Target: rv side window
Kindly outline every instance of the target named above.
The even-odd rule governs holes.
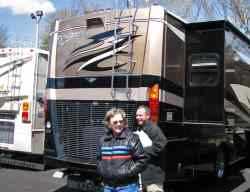
[[[194,87],[210,87],[215,86],[218,84],[219,80],[219,57],[217,54],[213,54],[209,53],[210,54],[195,54],[190,56],[189,61],[189,86]]]
[[[87,19],[86,23],[87,21],[87,29],[94,28],[103,27],[104,25],[103,20],[100,18],[90,18],[92,19]]]
[[[2,57],[3,58],[8,56],[8,54],[1,54],[0,57]]]

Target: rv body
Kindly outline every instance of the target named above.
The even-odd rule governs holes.
[[[247,46],[249,41],[227,21],[210,22],[189,24],[159,6],[154,6],[150,8],[126,10],[120,11],[106,11],[98,12],[68,20],[56,21],[51,36],[50,62],[46,92],[48,105],[46,124],[46,138],[51,142],[46,142],[46,155],[48,163],[69,168],[72,172],[91,173],[95,174],[96,164],[96,157],[99,139],[105,132],[103,121],[106,111],[113,107],[121,107],[126,111],[130,129],[136,129],[135,116],[136,109],[140,104],[150,105],[154,122],[158,123],[169,142],[162,158],[162,164],[167,173],[166,180],[170,180],[180,176],[186,176],[189,172],[190,168],[196,171],[200,165],[212,165],[214,171],[223,172],[226,166],[216,167],[217,164],[226,163],[232,145],[236,126],[240,116],[248,121],[249,115],[249,103],[241,107],[242,101],[235,95],[235,91],[242,88],[249,94],[249,80],[242,83],[239,76],[240,66],[250,67],[246,60],[248,53]],[[234,48],[243,55],[236,63],[234,59]],[[239,41],[244,48],[236,48]],[[223,149],[223,153],[217,153],[219,149]],[[250,122],[245,120],[247,127]],[[235,121],[234,125],[227,123]]]
[[[250,105],[249,99],[250,89],[250,65],[249,61],[250,55],[249,44],[250,42],[248,38],[228,21],[221,20],[197,23],[190,23],[186,25],[185,60],[185,71],[183,93],[183,107],[182,126],[177,127],[182,130],[182,134],[188,139],[180,145],[173,144],[173,150],[184,151],[181,155],[176,155],[174,161],[175,165],[167,170],[173,169],[173,173],[183,169],[186,176],[198,176],[205,173],[212,173],[219,179],[224,177],[237,165],[246,159],[248,152],[247,146],[249,145]],[[171,123],[167,123],[166,126],[176,131],[175,120]],[[174,134],[177,138],[180,133]],[[165,166],[171,166],[170,163]]]
[[[28,159],[32,159],[32,155],[37,157],[43,155],[44,151],[44,141],[45,137],[44,124],[44,95],[47,77],[48,61],[48,51],[30,48],[4,48],[0,50],[0,110],[0,143],[1,157],[0,162],[20,166],[28,165],[29,163],[22,162]],[[35,164],[30,163],[31,168],[33,168]]]

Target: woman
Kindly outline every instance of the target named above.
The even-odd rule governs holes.
[[[105,124],[108,129],[106,133],[100,140],[100,145],[98,159],[98,170],[99,174],[103,177],[104,188],[104,192],[139,192],[138,173],[142,172],[145,166],[146,161],[146,157],[139,139],[140,138],[127,128],[127,121],[125,112],[119,108],[113,108],[107,112],[104,120]]]

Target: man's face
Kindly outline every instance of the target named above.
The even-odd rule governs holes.
[[[136,115],[137,124],[140,126],[141,126],[145,125],[147,121],[149,118],[149,116],[146,112],[144,108],[141,108],[137,110]]]
[[[113,135],[120,135],[122,132],[125,126],[124,125],[124,121],[121,114],[118,114],[114,115],[114,116],[110,118],[110,127],[112,131]]]

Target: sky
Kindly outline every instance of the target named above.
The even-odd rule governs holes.
[[[40,29],[45,22],[44,20],[49,14],[61,9],[68,7],[72,5],[72,0],[0,0],[0,25],[4,25],[7,29],[8,39],[8,47],[16,45],[24,44],[24,46],[31,46],[29,47],[35,46],[36,22],[36,20],[32,19],[30,15],[38,10],[43,10],[44,14],[40,23]]]
[[[46,22],[46,16],[58,10],[73,6],[73,0],[0,0],[0,25],[4,25],[7,29],[8,38],[7,47],[13,47],[23,45],[26,47],[30,47],[35,46],[36,31],[36,20],[31,18],[31,13],[35,13],[38,10],[43,10],[44,15],[39,23],[40,29],[40,35],[42,30],[42,29]],[[111,8],[116,0],[85,0],[87,6],[101,8]]]
[[[39,25],[40,27],[40,35],[44,25],[46,24],[46,16],[61,9],[67,8],[73,6],[73,0],[0,0],[0,25],[4,25],[7,29],[8,39],[7,46],[10,47],[20,46],[31,47],[35,47],[36,25],[36,21],[33,19],[31,19],[31,13],[35,13],[38,10],[43,10],[44,14]],[[126,5],[126,0],[84,0],[86,7],[103,8],[111,8],[117,4],[122,7]],[[157,0],[135,0],[138,2],[143,2],[156,1]],[[184,0],[188,2],[191,0]],[[136,1],[134,0],[128,0],[131,1]]]

